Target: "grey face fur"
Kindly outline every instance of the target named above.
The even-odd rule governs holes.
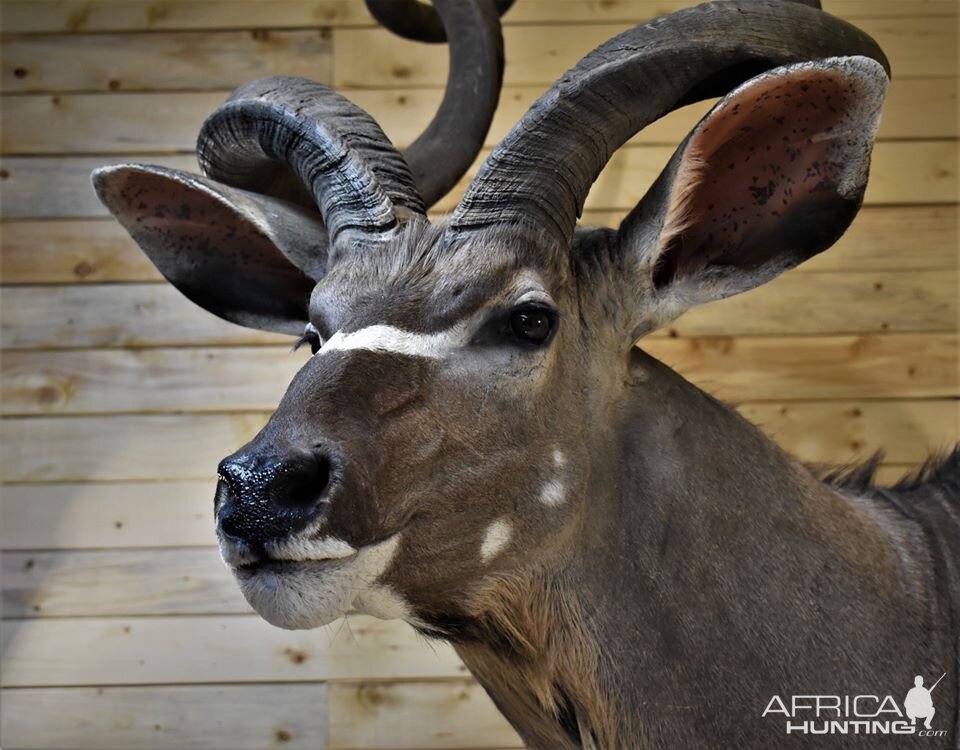
[[[846,600],[878,633],[903,632],[899,580],[875,598],[860,602],[862,584],[927,559],[906,549],[910,530],[889,530],[877,521],[886,511],[856,506],[813,478],[735,416],[635,349],[637,339],[692,307],[755,287],[833,244],[859,210],[887,78],[883,55],[869,37],[811,7],[758,0],[713,3],[638,27],[596,49],[544,96],[488,159],[450,220],[431,226],[411,173],[372,119],[319,84],[278,78],[248,85],[210,119],[200,139],[205,178],[135,164],[99,170],[93,179],[101,198],[173,284],[206,309],[241,324],[294,333],[315,348],[262,433],[222,464],[216,514],[222,551],[253,607],[281,627],[316,627],[354,609],[405,620],[427,633],[449,638],[525,740],[533,747],[700,746],[723,738],[765,748],[778,738],[714,709],[727,686],[717,675],[760,671],[755,690],[736,696],[741,714],[775,685],[766,676],[792,670],[789,685],[803,685],[839,657],[828,649],[794,653],[797,640],[827,629],[836,643],[868,636],[830,621],[831,606]],[[726,95],[685,140],[658,180],[618,229],[574,229],[587,190],[612,152],[644,125],[679,104],[719,93]],[[804,566],[821,566],[829,600],[812,615],[802,595],[780,601]],[[669,673],[672,705],[697,706],[695,715],[650,720],[636,709]],[[849,675],[877,677],[876,638],[845,656]],[[771,544],[788,527],[823,538],[805,549],[791,535]],[[745,557],[778,574],[759,580],[738,566]],[[320,213],[303,206],[303,187],[291,189],[291,174],[312,194]],[[764,603],[740,605],[738,579]],[[884,680],[918,668],[899,662],[883,672]],[[670,561],[679,548],[694,558],[681,570]],[[887,630],[878,620],[884,610],[898,610]],[[760,631],[752,617],[768,606]]]

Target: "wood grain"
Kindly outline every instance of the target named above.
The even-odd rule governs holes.
[[[327,27],[375,24],[360,0],[245,0],[238,14],[236,0],[28,0],[4,0],[3,26],[6,33],[187,30],[200,29]],[[614,22],[632,24],[689,6],[689,0],[616,0],[610,3],[591,0],[528,0],[517,5],[502,19],[505,25],[536,23]],[[830,0],[829,9],[834,14],[848,19],[942,16],[956,16],[957,8],[951,0],[911,0],[910,4],[898,0]]]
[[[952,396],[960,395],[960,375],[957,370],[958,352],[957,333],[875,336],[700,338],[652,339],[642,343],[642,348],[663,361],[691,381],[724,401],[892,398]]]
[[[309,352],[292,353],[287,347],[266,347],[115,350],[82,349],[68,352],[8,352],[0,364],[0,399],[6,414],[159,412],[232,411],[270,410],[275,407],[293,376],[309,357]]]
[[[146,547],[210,546],[216,543],[212,519],[212,507],[216,478],[212,475],[205,480],[177,481],[7,485],[0,488],[0,546],[5,550]]]
[[[448,69],[445,49],[441,47],[412,45],[381,28],[359,29],[338,28],[333,31],[333,57],[334,85],[338,88],[429,86],[441,87],[446,83]],[[587,53],[634,24],[598,24],[594,25],[557,25],[548,30],[537,25],[508,27],[504,34],[508,62],[504,77],[505,86],[550,84]],[[857,25],[876,39],[895,66],[895,75],[901,77],[951,77],[957,75],[957,62],[952,52],[957,47],[957,25],[935,17],[911,17],[894,19],[859,19]],[[370,49],[376,49],[378,54],[369,54]]]
[[[913,273],[877,272],[869,274],[827,272],[803,275],[786,274],[767,284],[744,294],[692,309],[670,325],[669,331],[685,336],[720,335],[797,335],[804,334],[900,331],[949,331],[955,329],[958,307],[956,274],[932,271],[918,271]]]
[[[211,479],[219,461],[251,439],[266,419],[266,413],[221,415],[168,415],[72,417],[11,417],[5,421],[5,439],[0,448],[0,472],[8,482],[49,482]],[[806,401],[744,403],[740,410],[805,462],[844,463],[883,448],[890,463],[918,463],[929,453],[957,442],[959,402],[939,399],[913,400],[820,402]]]
[[[6,33],[69,33],[239,29],[266,28],[326,27],[345,24],[374,24],[361,0],[243,0],[242,4],[234,0],[85,0],[5,0],[3,22]]]
[[[275,408],[292,377],[308,359],[303,352],[291,353],[288,347],[234,347],[227,348],[43,351],[8,351],[0,363],[0,401],[5,414],[67,414],[266,411]],[[957,370],[958,340],[955,333],[866,336],[651,338],[641,347],[720,399],[737,400],[944,397],[960,395]]]
[[[214,545],[200,548],[183,548],[64,552],[35,551],[2,553],[3,597],[3,616],[11,618],[35,617],[246,614],[252,612]],[[213,522],[209,516],[207,522],[212,536]]]
[[[170,285],[162,284],[99,285],[39,287],[14,287],[4,290],[5,313],[0,325],[0,340],[5,348],[154,346],[158,345],[191,346],[214,342],[240,344],[293,344],[291,337],[246,328],[221,320],[193,304]]]
[[[9,155],[107,153],[164,153],[193,151],[200,127],[207,116],[227,98],[228,90],[212,92],[141,93],[39,94],[8,97],[3,108],[0,150]],[[893,79],[877,137],[881,140],[914,138],[941,139],[958,137],[956,110],[957,78]],[[441,89],[404,89],[346,90],[348,97],[375,117],[397,148],[405,148],[424,130],[441,102]],[[633,145],[652,144],[678,144],[713,102],[704,102],[675,111],[641,131],[629,142]],[[501,140],[543,91],[543,86],[526,86],[504,89],[485,144],[491,147]]]
[[[5,93],[93,91],[182,90],[216,90],[231,89],[250,80],[270,75],[298,75],[329,83],[331,76],[331,49],[329,33],[321,29],[293,31],[244,31],[164,32],[142,35],[102,34],[17,36],[6,38],[0,53],[2,72],[0,83]]]
[[[119,223],[110,218],[84,220],[45,220],[0,223],[0,276],[6,284],[25,283],[33,284],[144,281],[162,281],[162,276]]]
[[[327,731],[326,685],[320,684],[267,684],[259,685],[160,686],[3,689],[2,693],[3,711],[0,715],[0,725],[6,748],[13,750],[65,750],[130,750],[135,747],[156,750],[265,750],[272,747],[287,750],[324,750]]]
[[[111,164],[142,162],[197,172],[195,159],[188,155],[128,154],[124,156],[5,157],[0,168],[0,195],[3,199],[0,216],[5,219],[89,218],[108,215],[90,186],[90,173],[95,168]],[[867,204],[919,204],[956,203],[959,196],[956,164],[960,158],[958,141],[931,140],[927,141],[890,141],[877,144],[874,150],[872,174],[865,198]],[[667,163],[674,149],[663,145],[621,148],[613,157],[592,188],[585,205],[589,209],[631,209]],[[452,210],[485,156],[485,150],[452,191],[435,206],[436,211]]]
[[[513,748],[521,745],[520,739],[497,710],[483,689],[472,680],[437,683],[389,683],[371,682],[332,685],[329,689],[329,744],[331,748],[409,749],[416,748]]]
[[[147,281],[160,281],[161,276],[120,225],[111,218],[64,220],[27,220],[0,224],[0,274],[5,284],[85,283]],[[863,208],[852,226],[832,249],[799,266],[792,274],[821,270],[870,271],[952,270],[958,268],[958,206],[876,206]],[[583,220],[585,224],[617,226],[624,215],[623,211],[586,211]]]
[[[6,154],[63,154],[131,152],[150,153],[193,152],[202,122],[227,98],[228,90],[210,92],[53,94],[28,94],[7,98],[0,119],[4,128],[0,140],[0,151]]]
[[[845,464],[881,449],[889,461],[896,463],[921,463],[930,453],[948,451],[960,438],[960,401],[907,401],[871,402],[848,401],[841,404],[820,402],[743,404],[738,407],[740,412],[793,454],[808,462]]]
[[[6,620],[2,622],[4,685],[10,687],[139,685],[189,683],[200,684],[261,682],[266,681],[302,682],[367,679],[380,680],[466,677],[466,670],[449,645],[427,641],[402,621],[384,621],[357,615],[314,631],[286,631],[271,626],[256,615],[223,616]]]
[[[211,481],[221,459],[250,440],[266,421],[268,414],[236,414],[203,416],[126,416],[58,418],[7,418],[4,423],[5,439],[0,447],[0,472],[8,482],[105,480],[115,481],[189,479]]]

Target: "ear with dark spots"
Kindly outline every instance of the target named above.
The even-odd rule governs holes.
[[[319,217],[293,204],[230,187],[205,178],[165,168],[142,165],[123,165],[99,169],[93,173],[93,182],[99,198],[135,240],[162,274],[193,302],[224,319],[252,328],[295,334],[301,333],[306,321],[310,291],[325,272],[328,244],[326,231]]]
[[[669,321],[693,305],[739,293],[763,283],[830,247],[845,231],[861,206],[867,181],[871,150],[888,81],[882,65],[867,57],[843,57],[785,66],[751,79],[720,101],[689,135],[647,196],[620,227],[621,249],[635,257],[645,290],[636,333],[640,334]]]

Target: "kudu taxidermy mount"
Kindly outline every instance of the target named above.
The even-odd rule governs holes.
[[[884,54],[868,35],[810,4],[777,0],[719,0],[640,24],[598,47],[559,79],[488,156],[451,216],[431,225],[425,211],[457,182],[480,150],[499,94],[503,54],[498,9],[491,0],[435,0],[435,10],[406,0],[367,0],[373,14],[392,29],[450,42],[450,79],[440,110],[426,132],[401,155],[370,116],[324,85],[300,78],[268,78],[240,87],[204,124],[197,143],[202,176],[136,163],[99,169],[93,177],[98,195],[170,282],[203,308],[240,325],[293,334],[313,350],[263,431],[219,466],[215,513],[221,551],[249,602],[267,621],[284,628],[317,628],[352,610],[405,621],[424,634],[448,640],[524,740],[532,748],[775,748],[827,740],[784,733],[784,720],[761,715],[773,696],[904,694],[917,675],[946,675],[934,694],[940,735],[922,746],[956,742],[960,608],[960,468],[956,451],[893,487],[877,487],[870,464],[840,475],[817,476],[739,416],[634,345],[691,307],[752,289],[833,245],[861,206],[889,72]],[[586,194],[611,155],[643,127],[683,104],[722,97],[684,140],[655,183],[616,229],[577,226]],[[891,747],[926,738],[874,735],[868,747]],[[830,736],[829,748],[865,747],[863,736]]]

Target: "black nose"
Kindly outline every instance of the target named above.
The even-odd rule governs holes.
[[[331,457],[327,454],[300,453],[284,456],[240,453],[223,460],[218,468],[219,480],[215,502],[215,513],[219,528],[224,534],[244,541],[257,549],[270,540],[278,539],[301,530],[319,515],[330,490],[332,470]]]

